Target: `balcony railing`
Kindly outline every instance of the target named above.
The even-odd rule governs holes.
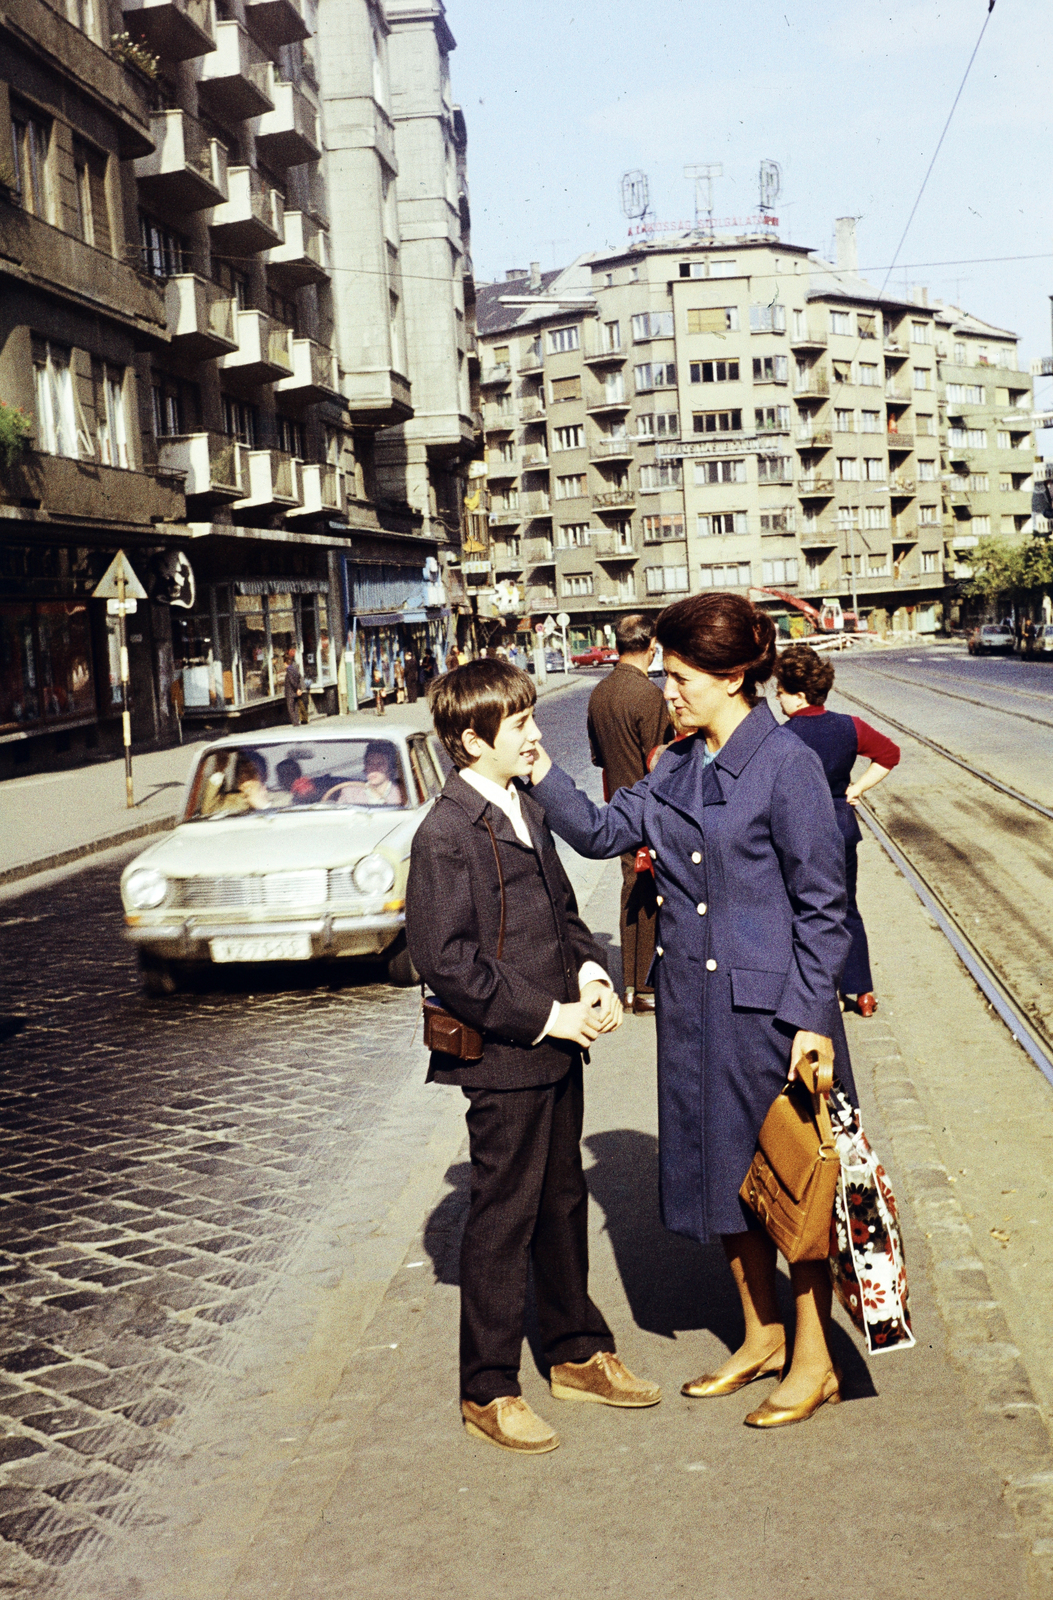
[[[495,543],[492,549],[494,571],[499,572],[519,572],[524,565],[520,548],[511,548],[499,543]]]
[[[214,502],[234,502],[245,493],[243,446],[228,436],[208,431],[194,434],[164,437],[158,440],[158,465],[165,470],[185,473],[185,492],[187,497]]]
[[[517,477],[520,469],[518,454],[513,453],[510,457],[491,458],[487,463],[487,476],[490,481],[498,481],[511,479]]]
[[[889,480],[889,488],[892,496],[913,496],[916,492],[916,483],[913,477],[899,473],[892,473]]]
[[[622,387],[609,389],[586,386],[586,408],[588,412],[598,414],[614,411],[627,411],[631,405],[631,401]]]
[[[591,546],[598,558],[606,560],[635,560],[637,555],[631,536],[627,541],[621,533],[606,529],[599,529],[591,532]]]
[[[488,404],[483,407],[484,430],[495,432],[509,432],[514,429],[516,422],[516,412],[512,409]]]
[[[589,454],[591,458],[600,460],[605,459],[632,458],[632,445],[628,435],[614,439],[606,438],[592,439],[589,444]]]
[[[278,191],[272,188],[254,167],[236,166],[227,169],[227,200],[210,211],[208,221],[213,243],[221,252],[244,256],[270,249],[283,243],[283,201]]]
[[[594,506],[599,510],[613,510],[635,506],[635,493],[630,487],[610,489],[592,496]]]
[[[555,603],[557,598],[554,586],[534,586],[527,589],[526,596],[526,606],[528,610],[536,610],[549,607]]]
[[[303,0],[245,0],[245,15],[247,26],[256,38],[268,49],[306,39],[310,36],[310,29],[306,23]]]
[[[492,505],[490,510],[488,519],[491,526],[502,526],[517,525],[522,519],[522,511],[518,503],[511,503],[502,505]]]
[[[887,447],[891,451],[899,451],[908,452],[914,449],[914,433],[898,431],[888,432],[886,436]]]
[[[298,461],[286,452],[275,450],[244,449],[244,477],[246,492],[243,498],[235,503],[234,510],[284,510],[302,503]]]
[[[233,123],[261,116],[274,107],[269,91],[269,59],[239,21],[225,20],[217,23],[215,32],[216,46],[212,52],[197,59],[195,66],[199,100],[224,123]]]
[[[817,330],[808,329],[792,334],[789,342],[792,350],[825,350],[828,344],[827,333]]]
[[[544,421],[546,417],[545,403],[543,397],[527,397],[520,400],[519,405],[519,412],[520,418],[523,422]]]
[[[284,242],[266,252],[265,259],[269,278],[293,289],[309,284],[328,281],[330,276],[327,233],[311,218],[298,210],[284,211]]]
[[[885,386],[885,397],[886,401],[902,405],[910,405],[912,398],[912,391],[892,382],[887,382]]]
[[[481,374],[479,382],[483,387],[494,384],[503,384],[511,381],[511,367],[509,363],[500,363],[489,368]]]
[[[627,352],[619,347],[614,349],[600,348],[591,348],[584,353],[583,360],[586,365],[599,367],[604,366],[622,364],[627,358]]]
[[[212,24],[212,10],[209,0],[122,0],[122,12],[129,32],[135,40],[143,39],[152,52],[168,61],[182,61],[208,53],[216,47]]]
[[[805,373],[795,373],[794,382],[794,395],[798,398],[825,398],[829,396],[829,375],[825,366],[817,364]]]
[[[543,353],[540,347],[534,347],[525,353],[517,370],[520,375],[534,374],[543,370]]]
[[[801,498],[833,496],[834,486],[832,478],[809,474],[805,474],[799,479],[797,485],[798,493]]]
[[[314,403],[333,398],[340,394],[338,359],[329,347],[309,338],[293,338],[291,342],[292,373],[277,382],[277,390],[292,399],[305,403]],[[280,336],[276,340],[275,358],[284,348]],[[288,331],[278,328],[279,335]]]
[[[288,515],[292,517],[306,517],[314,514],[329,513],[338,513],[342,516],[345,510],[344,485],[344,475],[335,465],[324,463],[300,463],[299,468],[302,502],[300,506],[290,508]]]
[[[309,100],[297,86],[278,77],[273,65],[268,63],[267,91],[274,108],[254,120],[253,129],[258,153],[270,167],[282,169],[318,159],[322,153],[317,112]]]
[[[293,367],[291,330],[259,310],[238,308],[237,313],[237,349],[219,359],[221,369],[233,373],[246,382],[254,385],[272,383],[291,375]]]
[[[527,540],[526,545],[526,564],[532,566],[554,564],[554,552],[552,542],[544,540]]]
[[[550,460],[546,450],[535,446],[528,446],[522,450],[520,459],[524,470],[531,471],[548,469],[550,465]]]
[[[149,154],[134,161],[134,169],[141,198],[171,207],[175,211],[194,212],[215,206],[228,198],[226,149],[218,139],[211,138],[198,120],[182,110],[170,109],[154,113],[151,118],[151,134],[156,148]]]
[[[535,492],[521,496],[521,504],[526,515],[531,518],[547,518],[552,516],[552,509],[549,495]]]
[[[810,449],[825,450],[830,448],[832,444],[832,435],[830,430],[815,430],[804,427],[799,427],[796,436],[796,446],[798,450],[806,450]]]
[[[168,279],[165,285],[168,333],[174,348],[192,360],[204,360],[235,351],[238,347],[235,302],[228,293],[213,283],[192,274],[180,274]]]

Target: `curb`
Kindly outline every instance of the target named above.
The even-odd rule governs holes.
[[[153,820],[122,831],[42,858],[0,871],[0,887],[61,867],[75,861],[171,828],[176,820],[174,814],[167,817]]]

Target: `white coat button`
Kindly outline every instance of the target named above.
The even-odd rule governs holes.
[[[691,859],[694,864],[700,864],[702,860],[701,852],[697,851],[693,851],[691,857]]]
[[[656,954],[661,958],[664,954],[664,949],[660,946],[656,946]]]
[[[656,902],[660,907],[664,902],[664,897],[659,894],[656,898]]]
[[[656,852],[653,848],[649,848],[648,852],[652,860],[657,859]]]
[[[697,906],[697,911],[700,916],[705,915],[707,911],[707,904],[704,902],[700,902]]]
[[[709,959],[706,963],[707,970],[714,971],[717,969],[717,962],[713,959]]]

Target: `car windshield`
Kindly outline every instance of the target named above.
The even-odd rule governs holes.
[[[1006,634],[1009,630],[1002,625],[987,625],[982,630],[983,635],[988,636],[1000,636]]]
[[[344,740],[300,740],[212,750],[203,757],[196,772],[184,821],[201,820],[305,808],[407,808],[406,778],[398,745],[386,739],[351,738]],[[427,747],[418,754],[418,760],[427,760]]]

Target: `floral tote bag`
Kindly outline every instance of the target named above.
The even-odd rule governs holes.
[[[862,1335],[871,1354],[914,1345],[903,1244],[894,1195],[885,1172],[863,1132],[859,1115],[836,1082],[830,1101],[830,1115],[841,1167],[832,1220],[829,1264],[835,1294]]]

